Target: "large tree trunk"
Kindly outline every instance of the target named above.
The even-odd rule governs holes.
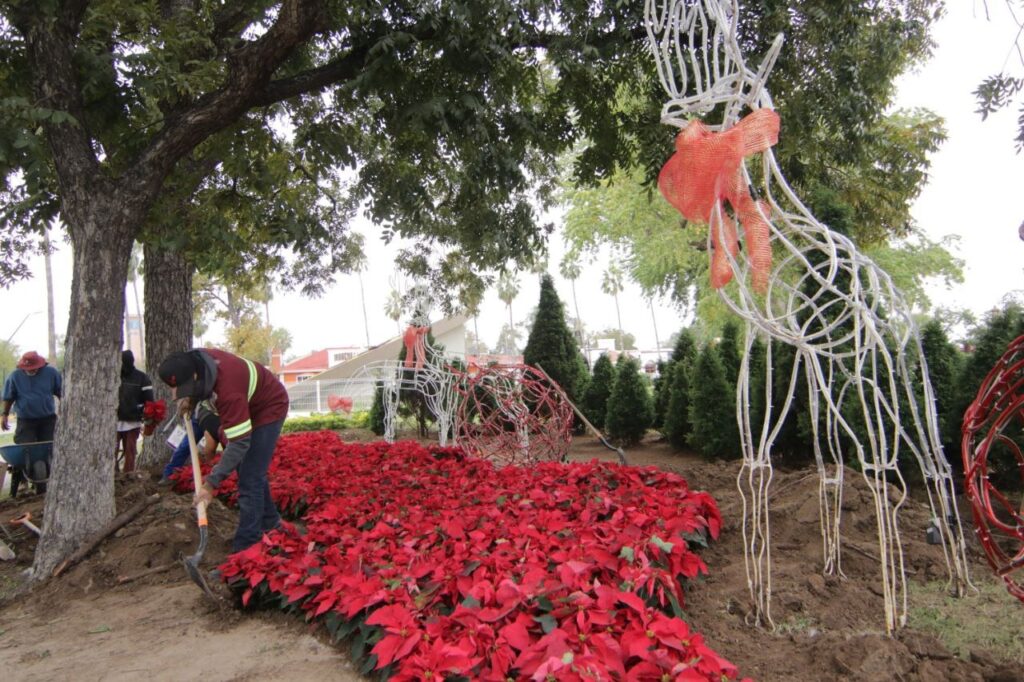
[[[65,350],[64,393],[60,404],[50,479],[44,512],[42,536],[35,554],[32,579],[42,580],[86,538],[103,528],[115,515],[113,449],[120,364],[119,352],[122,345],[122,320],[127,272],[133,237],[130,225],[138,224],[127,208],[98,199],[81,216],[68,218],[73,250],[73,282]]]
[[[145,346],[148,351],[147,372],[153,381],[156,399],[164,399],[168,406],[168,417],[173,413],[170,390],[158,377],[157,370],[161,361],[170,353],[188,350],[192,345],[192,268],[179,252],[163,250],[146,244],[144,248],[144,272]],[[163,462],[169,454],[163,444],[164,438],[159,425],[153,435],[145,438],[139,461],[141,467]]]

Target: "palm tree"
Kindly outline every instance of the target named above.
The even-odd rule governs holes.
[[[581,273],[581,266],[577,260],[572,260],[567,257],[560,262],[560,273],[562,277],[570,282],[575,313],[575,331],[577,338],[577,342],[582,349],[583,345],[582,321],[579,314],[577,296],[575,286],[575,282],[579,277]]]
[[[57,346],[55,328],[55,304],[54,299],[51,256],[51,244],[49,236],[49,227],[44,224],[43,239],[43,248],[47,297],[48,348],[48,357],[51,362],[56,362],[57,352]]]
[[[471,316],[473,320],[473,331],[476,343],[479,345],[480,339],[478,328],[478,316],[486,287],[482,285],[479,287],[470,287],[463,290],[462,297],[462,302],[466,315]]]
[[[518,294],[520,287],[520,283],[516,274],[509,271],[503,271],[499,277],[497,285],[497,293],[500,300],[505,303],[508,309],[509,319],[509,329],[514,331],[515,327],[513,322],[512,307],[512,303]],[[512,350],[515,351],[513,335]]]
[[[363,235],[354,233],[352,243],[356,247],[355,254],[352,260],[352,269],[356,274],[359,284],[364,322],[364,330],[367,350],[370,348],[370,342],[367,311],[364,286],[362,276],[362,272],[366,270],[368,264],[366,255],[362,248],[364,242]]]
[[[394,281],[392,281],[392,286],[385,304],[385,314],[395,322],[397,333],[401,336],[401,328],[400,321],[403,310],[403,306],[402,293]]]
[[[661,359],[660,351],[661,349],[655,313],[653,306],[653,297],[648,297],[648,303],[652,318],[652,324],[654,331],[657,355],[657,360]]]
[[[615,303],[617,317],[619,338],[619,350],[623,350],[623,335],[620,310],[619,306],[618,295],[623,289],[622,278],[622,272],[616,265],[612,264],[603,274],[601,288],[603,293],[613,296]]]
[[[142,268],[142,245],[134,241],[130,257],[128,275],[128,279],[132,288],[135,305],[135,312],[139,327],[139,331],[140,355],[139,362],[143,362],[145,357],[145,352],[143,318],[138,289],[138,281]],[[126,308],[126,318],[127,316],[127,306]]]

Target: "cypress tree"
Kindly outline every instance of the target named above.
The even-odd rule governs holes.
[[[653,383],[655,417],[651,427],[662,430],[670,396],[671,383],[669,373],[672,367],[668,361],[658,360],[657,365],[658,376]]]
[[[369,413],[369,427],[376,436],[383,436],[386,428],[385,423],[384,390],[382,382],[377,382],[374,394],[374,398]]]
[[[728,386],[723,365],[716,349],[709,345],[704,347],[698,357],[692,376],[692,385],[689,408],[692,426],[689,442],[694,449],[707,457],[722,457],[737,458],[741,456],[741,451],[735,411],[734,388]]]
[[[591,423],[598,428],[603,428],[605,423],[608,401],[616,375],[615,368],[606,354],[602,354],[595,363],[593,374],[584,393],[580,409]]]
[[[726,382],[735,387],[738,378],[741,359],[739,349],[739,325],[732,318],[724,324],[720,341],[716,346],[722,363]]]
[[[690,414],[690,376],[693,369],[692,360],[683,360],[672,364],[672,370],[670,389],[670,396],[664,422],[663,433],[673,447],[680,450],[687,445],[692,429]]]
[[[665,381],[662,390],[662,399],[664,403],[664,411],[662,432],[674,447],[681,449],[686,446],[688,436],[691,431],[689,412],[689,395],[690,389],[689,376],[695,362],[697,354],[696,342],[689,328],[685,328],[680,331],[666,370]],[[675,388],[677,380],[682,382],[679,390]]]
[[[956,381],[960,368],[960,357],[955,347],[949,340],[947,334],[937,319],[931,319],[921,330],[922,349],[927,365],[934,396],[941,441],[947,458],[959,471],[962,458],[958,456],[962,415],[956,415],[953,410],[957,388]]]
[[[524,362],[529,365],[542,367],[549,376],[560,385],[571,400],[576,401],[582,393],[580,367],[581,354],[574,337],[566,321],[563,305],[558,296],[551,276],[546,274],[541,277],[540,297],[534,322],[524,352]]]
[[[609,436],[624,446],[630,446],[640,441],[653,420],[653,402],[651,396],[640,375],[638,361],[624,356],[619,361],[611,393],[609,397],[606,419],[606,428]]]

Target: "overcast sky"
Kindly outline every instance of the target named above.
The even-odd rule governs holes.
[[[897,107],[925,107],[945,118],[949,138],[932,159],[931,178],[913,209],[914,217],[931,238],[959,235],[955,253],[966,261],[965,283],[952,290],[934,286],[930,292],[937,305],[967,308],[980,315],[994,306],[1009,292],[1024,289],[1024,244],[1016,234],[1024,216],[1021,188],[1024,184],[1024,154],[1015,154],[1016,105],[981,122],[972,92],[983,78],[1004,68],[1018,76],[1024,72],[1016,53],[1011,51],[1017,28],[1001,0],[991,1],[992,21],[985,21],[981,0],[950,1],[946,16],[934,29],[937,50],[931,62],[900,80]],[[294,341],[289,355],[294,356],[329,346],[366,344],[358,281],[354,275],[342,275],[324,296],[315,300],[280,291],[270,305],[271,323],[289,329]],[[32,261],[33,278],[0,291],[3,314],[0,320],[0,339],[9,339],[22,350],[46,351],[45,286],[42,258]],[[383,246],[373,226],[361,221],[355,227],[366,235],[370,270],[363,275],[368,310],[370,343],[377,344],[396,334],[395,324],[382,313],[395,274],[393,262],[394,249]],[[614,301],[600,292],[600,277],[608,261],[593,263],[576,283],[580,315],[590,330],[617,326]],[[637,289],[629,284],[619,299],[624,330],[634,334],[641,349],[654,348],[655,334],[651,311]],[[63,335],[67,325],[71,270],[70,247],[60,242],[53,262],[58,334]],[[493,346],[509,314],[492,289],[487,293],[478,322],[482,340]],[[662,345],[683,323],[679,311],[669,304],[656,302],[654,316]],[[512,306],[516,323],[538,302],[537,278],[524,274],[520,294]],[[551,244],[551,266],[560,295],[572,314],[573,302],[569,283],[557,277],[557,265],[564,248],[557,234]],[[223,337],[216,329],[203,340],[217,344]]]

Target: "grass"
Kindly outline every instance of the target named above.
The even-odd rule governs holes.
[[[979,591],[960,599],[948,595],[945,581],[930,582],[922,585],[913,582],[909,584],[911,606],[907,624],[916,629],[932,633],[954,654],[966,660],[972,648],[983,648],[1003,660],[1024,663],[1024,608],[1002,585],[989,575],[975,575],[973,579]]]
[[[4,445],[13,443],[13,431],[8,432],[0,432],[0,445]]]

